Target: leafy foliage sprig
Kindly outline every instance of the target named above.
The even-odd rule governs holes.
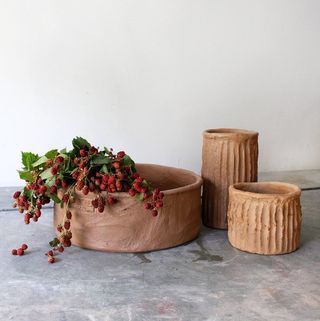
[[[106,204],[113,205],[118,201],[114,196],[114,192],[126,192],[139,201],[145,201],[145,208],[151,212],[152,216],[157,216],[159,209],[163,207],[163,200],[164,194],[157,188],[153,188],[150,182],[140,176],[132,159],[123,151],[114,154],[113,149],[106,149],[100,150],[92,145],[82,137],[77,137],[72,140],[73,149],[69,151],[65,149],[60,150],[52,149],[42,156],[29,152],[22,152],[22,170],[18,171],[21,179],[27,182],[22,191],[15,192],[13,196],[14,200],[13,207],[17,207],[20,213],[24,214],[24,220],[27,225],[32,221],[37,222],[41,215],[41,210],[44,205],[52,201],[65,209],[65,214],[62,222],[57,226],[58,236],[48,243],[53,248],[46,253],[49,263],[55,263],[54,255],[58,252],[63,252],[65,247],[70,247],[72,238],[71,225],[72,214],[69,207],[75,199],[75,190],[81,191],[85,195],[91,192],[97,194],[91,205],[100,213],[104,212]],[[24,249],[12,250],[13,254],[23,255]]]

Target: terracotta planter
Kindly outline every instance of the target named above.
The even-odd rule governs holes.
[[[230,243],[235,247],[241,250],[253,253],[265,254],[269,255],[289,253],[297,249],[300,243],[301,216],[300,197],[301,192],[299,187],[291,184],[274,182],[264,182],[262,183],[241,183],[235,184],[229,188],[229,197],[228,222],[229,226],[228,235]]]
[[[73,235],[72,240],[73,244],[84,248],[115,252],[140,252],[156,250],[177,246],[194,239],[199,234],[201,223],[201,192],[202,178],[189,171],[170,167],[148,164],[138,164],[137,168],[140,174],[162,190],[165,194],[164,201],[164,206],[157,217],[153,217],[144,207],[144,203],[137,201],[126,193],[113,193],[119,202],[111,206],[106,206],[104,213],[99,213],[91,207],[91,200],[96,196],[92,192],[85,196],[81,193],[76,193],[75,201],[72,205],[71,210],[73,214],[71,229]],[[61,222],[65,211],[58,206],[54,208],[54,226]]]
[[[258,141],[258,132],[236,129],[222,129],[214,129],[206,130],[203,134],[202,165],[202,177],[204,181],[203,189],[202,212],[203,222],[206,226],[216,228],[223,229],[227,229],[228,188],[231,184],[239,182],[257,182]]]

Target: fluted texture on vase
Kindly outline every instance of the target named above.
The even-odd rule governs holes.
[[[206,226],[223,229],[227,228],[228,189],[231,184],[239,182],[257,182],[258,141],[258,133],[250,131],[233,129],[214,129],[205,131],[203,135],[202,164],[202,177],[204,181],[203,189],[202,212],[203,222]]]
[[[276,183],[252,183],[248,189],[249,183],[237,184],[230,186],[229,195],[228,222],[228,237],[231,244],[238,249],[249,252],[268,255],[289,253],[297,249],[300,243],[301,217],[300,194],[300,189],[294,185],[283,183]]]

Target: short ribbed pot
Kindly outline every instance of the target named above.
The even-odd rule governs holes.
[[[201,192],[202,178],[187,170],[151,164],[137,164],[137,169],[141,176],[149,180],[155,187],[159,187],[164,193],[164,206],[159,212],[158,217],[153,217],[144,207],[144,203],[139,201],[125,193],[115,193],[111,194],[119,200],[115,205],[106,206],[103,214],[93,209],[91,202],[95,197],[95,193],[89,193],[86,197],[80,192],[75,193],[75,201],[70,208],[72,212],[71,228],[73,244],[85,248],[104,251],[117,252],[143,252],[173,247],[195,239],[199,234],[201,223]],[[54,226],[56,227],[63,220],[64,210],[57,204],[54,210]]]
[[[222,128],[218,129],[210,129],[203,132],[202,165],[203,190],[202,213],[203,223],[209,227],[223,229],[227,229],[228,189],[231,184],[239,182],[253,182],[257,181],[258,145],[258,132],[238,129],[229,129]]]
[[[254,253],[270,255],[289,253],[296,250],[300,246],[301,214],[300,198],[301,192],[299,187],[291,184],[276,182],[261,182],[257,183],[240,183],[232,185],[229,189],[228,230],[228,237],[231,244],[235,247],[243,251]]]

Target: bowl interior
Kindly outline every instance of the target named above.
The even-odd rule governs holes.
[[[176,168],[157,165],[147,164],[137,164],[136,166],[139,173],[143,178],[145,178],[151,182],[153,186],[160,188],[162,191],[174,189],[178,188],[183,187],[197,183],[199,179],[198,176],[186,170]]]
[[[259,194],[289,194],[295,192],[299,190],[296,186],[283,183],[252,183],[250,184],[236,184],[235,183],[234,188],[241,191]]]

